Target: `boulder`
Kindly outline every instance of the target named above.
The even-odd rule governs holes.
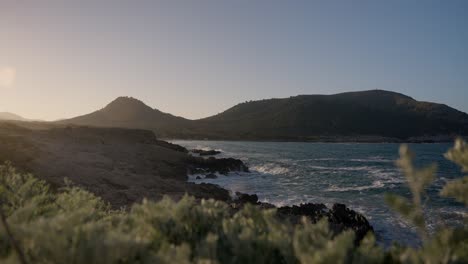
[[[328,218],[331,228],[336,232],[340,232],[346,230],[351,229],[355,232],[356,236],[356,241],[361,241],[369,231],[373,232],[373,228],[365,217],[359,213],[346,207],[344,204],[334,204],[332,208],[328,213]]]
[[[258,196],[255,194],[251,194],[253,195],[237,192],[236,193],[236,197],[234,200],[237,206],[247,204],[247,203],[251,204],[255,204],[255,205],[259,204],[258,200]]]

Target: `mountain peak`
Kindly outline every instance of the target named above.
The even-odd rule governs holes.
[[[352,92],[329,95],[303,95],[286,98],[269,99],[249,102],[237,105],[217,115],[199,120],[189,120],[171,115],[149,107],[141,101],[131,97],[119,97],[100,110],[87,115],[63,121],[63,122],[85,125],[152,129],[161,137],[184,138],[239,139],[260,140],[307,140],[319,137],[340,137],[344,136],[356,138],[372,136],[403,139],[425,136],[445,136],[468,135],[468,115],[447,106],[428,102],[421,102],[400,93],[382,90],[367,90],[369,91]]]
[[[126,106],[137,106],[142,107],[140,106],[149,107],[143,102],[135,98],[127,96],[122,96],[118,97],[108,104],[105,108],[110,107],[120,106],[118,107]]]
[[[133,97],[122,96],[117,98],[111,102],[102,109],[102,111],[108,112],[119,113],[132,114],[152,112],[153,110],[152,108],[147,105],[143,102]]]

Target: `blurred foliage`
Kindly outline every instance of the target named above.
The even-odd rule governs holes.
[[[386,194],[386,201],[390,207],[400,214],[404,218],[417,227],[423,239],[423,244],[421,248],[404,248],[396,246],[391,249],[393,260],[405,263],[468,263],[468,229],[465,224],[463,227],[456,228],[448,227],[439,227],[439,230],[430,238],[428,234],[424,215],[425,201],[429,200],[426,196],[425,190],[435,178],[437,168],[434,164],[424,168],[417,168],[413,165],[414,153],[409,150],[408,146],[404,145],[400,149],[400,157],[397,164],[404,174],[406,178],[408,186],[411,192],[412,199],[408,199],[402,196],[391,194]],[[468,198],[468,177],[454,180],[446,184],[442,190],[441,195],[446,197],[450,197],[467,204]],[[455,142],[455,146],[445,154],[446,158],[456,163],[462,167],[463,171],[468,171],[468,149],[465,142],[459,139]]]
[[[409,200],[404,197],[392,194],[386,194],[386,201],[390,207],[401,214],[405,218],[409,220],[413,225],[417,227],[421,235],[425,238],[427,237],[425,225],[426,226],[423,213],[423,207],[422,200],[425,195],[425,188],[427,188],[435,177],[437,168],[435,164],[421,169],[415,168],[413,164],[415,154],[409,149],[407,145],[402,145],[400,148],[400,158],[396,161],[397,166],[401,169],[405,176],[412,195],[412,201]]]
[[[194,263],[204,264],[225,263],[468,263],[468,227],[457,228],[441,227],[434,235],[428,235],[424,218],[425,190],[435,177],[435,166],[419,169],[413,166],[413,153],[404,145],[400,152],[401,156],[397,163],[406,176],[412,195],[411,199],[389,194],[386,199],[390,206],[419,229],[423,238],[422,247],[414,248],[395,245],[385,250],[376,243],[374,235],[369,233],[357,247],[354,242],[354,233],[350,230],[334,236],[325,220],[313,224],[305,218],[297,225],[276,218],[274,209],[264,210],[248,205],[236,212],[230,206],[220,201],[208,200],[197,201],[188,195],[176,203],[168,198],[155,202],[145,200],[135,205],[129,210],[114,210],[100,198],[84,190],[70,184],[58,191],[52,191],[46,183],[30,175],[18,172],[9,164],[0,165],[0,194],[1,210],[5,217],[12,235],[19,246],[20,253],[13,245],[4,225],[0,225],[0,263],[21,263],[19,254],[24,255],[27,263]],[[466,203],[468,190],[467,177],[447,183],[441,194]],[[447,158],[459,164],[465,171],[468,167],[468,152],[463,141],[457,141],[456,146],[447,153]]]
[[[442,196],[455,198],[457,201],[465,203],[465,205],[468,205],[468,176],[463,177],[463,178],[455,180],[447,184],[443,189],[441,193]],[[455,147],[448,151],[445,156],[448,159],[454,162],[460,166],[464,172],[468,172],[468,148],[465,142],[459,139],[455,143]]]

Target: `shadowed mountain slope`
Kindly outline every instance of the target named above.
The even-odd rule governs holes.
[[[179,131],[184,129],[190,121],[186,119],[162,112],[156,109],[153,109],[145,104],[141,101],[131,97],[119,97],[103,108],[92,113],[66,120],[58,121],[61,123],[102,127],[111,127],[132,128],[147,129],[155,131],[159,137],[170,136],[175,131]]]
[[[0,112],[0,120],[6,120],[23,121],[27,121],[27,119],[20,116],[16,114],[8,112]]]
[[[190,120],[170,115],[151,108],[134,98],[120,97],[104,108],[91,114],[63,121],[61,122],[82,125],[139,128],[151,129],[160,137],[199,139],[270,140],[315,140],[345,137],[349,139],[367,137],[372,137],[377,140],[397,139],[402,140],[417,137],[449,138],[458,135],[468,135],[468,115],[445,105],[418,101],[405,95],[393,92],[378,90],[344,93],[333,95],[301,95],[289,98],[252,101],[239,104],[217,115],[199,120]]]

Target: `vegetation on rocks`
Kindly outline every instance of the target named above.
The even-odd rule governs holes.
[[[0,227],[0,263],[223,263],[468,263],[468,230],[466,226],[456,228],[442,227],[434,235],[426,232],[423,201],[425,189],[435,176],[435,167],[419,169],[414,167],[412,161],[413,156],[407,147],[402,147],[398,164],[406,175],[413,199],[392,195],[387,196],[388,204],[419,229],[424,242],[420,248],[414,248],[395,245],[386,250],[376,244],[374,236],[369,233],[358,246],[354,242],[355,235],[351,230],[336,234],[332,233],[326,220],[313,224],[305,218],[296,224],[275,217],[275,209],[263,210],[249,204],[233,214],[227,204],[220,201],[204,200],[197,202],[194,198],[187,196],[176,202],[166,197],[158,202],[145,200],[141,203],[135,204],[128,210],[114,210],[100,198],[87,191],[70,184],[58,191],[52,191],[46,183],[30,175],[18,172],[8,163],[0,166],[0,196],[2,221]],[[468,176],[447,184],[440,194],[464,203],[468,203]],[[464,142],[458,140],[453,148],[445,156],[461,166],[466,173],[468,169],[468,148]]]

